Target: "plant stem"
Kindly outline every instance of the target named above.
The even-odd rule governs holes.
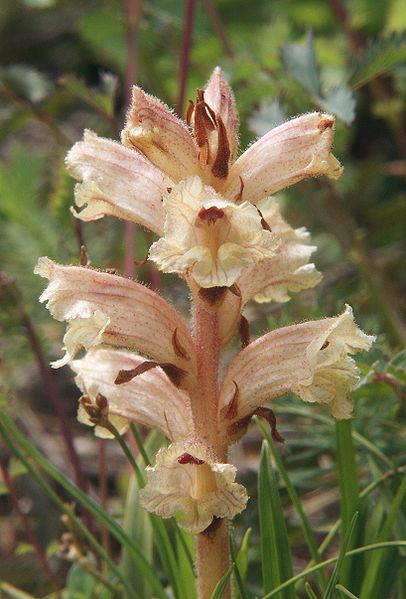
[[[213,454],[213,460],[220,462],[227,462],[227,447],[218,441],[219,437],[217,429],[218,389],[218,371],[220,348],[218,317],[216,311],[209,308],[199,298],[195,298],[194,307],[194,330],[196,350],[197,370],[197,381],[195,397],[192,403],[196,434],[208,445]],[[225,573],[229,567],[230,559],[228,537],[228,525],[226,521],[214,519],[212,524],[204,532],[199,534],[197,538],[197,549],[196,553],[199,599],[209,599],[217,582]],[[222,598],[226,599],[230,597],[230,589],[228,585]]]
[[[43,566],[45,572],[54,591],[58,592],[59,586],[57,581],[50,567],[48,560],[39,543],[36,535],[30,523],[29,519],[25,513],[21,508],[12,480],[4,461],[0,458],[0,469],[3,477],[3,481],[7,489],[14,507],[18,514],[28,537],[37,555]]]
[[[126,110],[131,103],[132,91],[132,86],[135,82],[137,78],[137,41],[136,32],[141,10],[141,0],[123,0],[126,30],[125,35],[126,49],[127,55],[126,60],[125,83],[125,98]],[[124,235],[125,243],[125,252],[124,267],[125,275],[129,277],[133,277],[135,268],[134,261],[135,228],[134,223],[130,222],[126,222]]]
[[[190,49],[191,45],[194,19],[196,4],[196,0],[185,0],[185,10],[184,25],[182,47],[180,64],[179,87],[178,97],[175,110],[178,116],[182,116],[184,104],[187,78],[189,69],[190,55]]]

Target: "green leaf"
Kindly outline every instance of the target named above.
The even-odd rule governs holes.
[[[321,561],[315,538],[309,521],[303,508],[300,498],[295,489],[290,479],[289,475],[279,452],[273,442],[267,424],[264,425],[264,420],[254,416],[255,421],[268,443],[274,460],[276,464],[281,477],[288,492],[290,498],[299,516],[304,536],[313,559],[317,563]],[[320,589],[323,591],[327,583],[324,573],[320,572],[317,576]]]
[[[379,580],[382,575],[382,570],[384,566],[384,552],[378,552],[371,557],[362,585],[360,595],[362,597],[372,597],[373,595],[377,580]],[[406,492],[406,478],[405,475],[397,491],[392,504],[381,529],[379,536],[380,539],[386,539],[392,532],[392,530],[404,503]]]
[[[347,539],[350,526],[355,514],[359,508],[359,490],[358,475],[352,433],[352,425],[350,420],[336,421],[335,427],[336,429],[336,440],[337,446],[336,457],[339,480],[340,496],[341,526],[341,540]],[[348,560],[342,573],[342,581],[346,581],[350,574],[351,560]]]
[[[233,564],[217,583],[210,598],[211,599],[222,599],[225,590],[229,581],[231,575],[234,568]]]
[[[357,59],[348,83],[354,88],[359,88],[378,76],[388,71],[395,66],[405,62],[406,60],[406,32],[394,33],[371,44]]]
[[[114,98],[114,89],[112,85],[110,90],[111,96],[105,93],[101,93],[97,90],[93,89],[86,85],[86,83],[71,75],[59,79],[59,83],[72,95],[85,103],[101,114],[109,119],[113,116],[114,110],[113,102]]]
[[[340,85],[332,88],[327,92],[326,96],[322,98],[318,98],[318,102],[320,106],[327,111],[332,113],[342,120],[344,122],[348,124],[352,123],[355,117],[355,111],[356,101],[350,88],[344,85]]]
[[[307,581],[305,584],[305,590],[307,594],[309,599],[318,599],[316,594],[313,590],[311,586]]]
[[[99,58],[105,60],[112,69],[118,69],[123,72],[125,67],[126,48],[125,45],[124,24],[120,17],[120,12],[113,8],[97,8],[92,11],[87,13],[79,22],[79,30],[82,37],[94,50]]]
[[[314,566],[307,568],[298,574],[294,576],[280,585],[272,591],[263,596],[262,599],[270,599],[276,596],[281,592],[293,585],[304,578],[338,561],[338,556],[326,560]],[[406,541],[387,541],[360,547],[346,552],[346,557],[357,555],[370,552],[381,551],[382,549],[394,547],[399,548],[406,547]]]
[[[11,87],[16,94],[34,104],[42,101],[47,97],[51,90],[52,86],[49,80],[44,74],[29,66],[18,64],[0,69],[0,82],[7,86]]]
[[[148,513],[140,506],[139,499],[139,487],[135,475],[131,475],[129,486],[127,493],[124,515],[123,527],[126,533],[142,551],[145,558],[151,563],[152,561],[152,547],[153,543],[151,522]],[[134,563],[131,554],[125,546],[124,548],[120,567],[126,580],[131,587],[139,590],[139,595],[143,598],[148,599],[152,597],[152,593],[150,585],[147,580],[137,568],[134,568]]]
[[[9,583],[0,581],[0,590],[4,595],[4,599],[8,598],[11,599],[36,599],[35,597],[21,590],[14,586]]]
[[[239,572],[243,581],[245,581],[247,574],[249,560],[248,557],[248,545],[252,529],[250,528],[246,530],[246,531],[242,540],[237,556],[236,560]]]
[[[154,591],[155,595],[161,599],[167,599],[167,595],[162,586],[151,564],[146,560],[138,546],[128,536],[115,520],[108,514],[89,496],[80,489],[45,459],[42,455],[19,430],[4,412],[0,410],[0,429],[7,443],[14,453],[25,465],[30,473],[54,502],[66,513],[86,539],[90,542],[98,553],[120,580],[124,581],[122,575],[107,554],[81,522],[41,476],[31,462],[25,458],[26,455],[69,494],[75,501],[94,516],[102,526],[105,526],[122,547],[126,547],[131,554],[134,564],[147,579]],[[132,595],[139,596],[135,588]]]
[[[355,512],[350,522],[346,531],[345,539],[340,546],[340,550],[336,564],[332,573],[326,590],[323,596],[323,599],[332,599],[334,595],[335,586],[338,579],[341,574],[342,569],[346,555],[347,549],[350,545],[352,537],[358,516],[358,512]]]
[[[260,103],[259,107],[252,115],[248,121],[249,127],[257,136],[261,136],[268,132],[269,130],[278,126],[288,119],[285,111],[277,99],[270,102],[264,101]]]
[[[66,586],[69,591],[78,593],[84,597],[92,597],[96,589],[97,583],[96,579],[78,563],[74,563],[69,570],[66,582]]]
[[[269,459],[269,444],[264,440],[262,445],[258,481],[258,507],[263,585],[265,594],[292,576],[292,567],[290,549],[282,506],[275,477]],[[286,594],[286,599],[294,599],[294,590],[289,588]]]
[[[286,44],[282,47],[281,54],[281,60],[285,69],[292,78],[299,83],[313,96],[320,96],[320,70],[316,58],[313,40],[313,35],[311,31],[308,31],[305,39],[304,44]]]
[[[35,552],[35,550],[32,544],[23,542],[20,542],[13,553],[17,556],[26,555],[26,554]]]
[[[357,596],[350,592],[347,588],[340,584],[337,584],[336,586],[336,590],[340,591],[345,597],[349,597],[351,599],[359,599]]]

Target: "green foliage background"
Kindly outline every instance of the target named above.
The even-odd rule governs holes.
[[[317,290],[296,296],[285,306],[251,307],[250,316],[254,331],[340,312],[345,301],[353,306],[361,328],[379,336],[373,351],[361,358],[362,386],[353,394],[358,409],[354,427],[357,450],[355,477],[362,489],[386,470],[402,466],[405,368],[406,356],[402,350],[406,337],[402,314],[406,305],[404,257],[406,150],[405,106],[406,84],[406,13],[401,0],[272,0],[222,0],[207,2],[200,0],[196,6],[186,98],[194,98],[196,88],[203,86],[215,65],[220,64],[234,89],[241,118],[241,148],[285,119],[318,108],[337,115],[335,153],[346,169],[342,178],[333,185],[324,180],[306,181],[279,195],[291,225],[308,227],[318,250],[314,260],[325,278]],[[0,284],[0,339],[2,392],[24,426],[24,401],[52,422],[52,411],[36,377],[34,359],[21,324],[21,309],[30,316],[48,357],[59,355],[62,326],[51,320],[37,299],[44,283],[31,273],[39,255],[47,255],[58,261],[79,263],[79,243],[69,208],[72,203],[73,183],[64,170],[65,152],[89,127],[101,135],[117,138],[125,113],[127,51],[125,10],[119,0],[0,0],[0,270],[4,271]],[[137,79],[142,88],[175,106],[179,91],[179,69],[184,20],[184,3],[179,0],[144,0],[136,34]],[[300,403],[286,397],[275,407],[288,444],[282,452],[292,482],[302,497],[320,490],[321,496],[337,486],[334,426],[322,411],[313,421]],[[405,597],[405,581],[401,574],[399,550],[390,548],[381,559],[365,558],[352,565],[361,575],[344,574],[354,593],[366,598]],[[360,510],[357,537],[359,544],[405,536],[405,519],[397,514],[391,526],[384,527],[400,483],[397,477]],[[81,227],[93,266],[114,267],[123,272],[123,224],[107,218]],[[247,596],[261,596],[261,554],[255,501],[238,523],[236,535],[238,544],[247,528],[252,527]],[[21,581],[21,556],[13,556],[0,575],[30,592],[43,594],[47,584],[36,578],[37,563]],[[308,557],[297,520],[288,515],[288,533],[296,570]],[[60,526],[54,515],[51,530],[46,529],[47,508],[35,511],[37,532],[44,547],[59,535]],[[185,310],[184,288],[171,277],[161,279],[161,292]],[[336,498],[316,517],[317,538],[327,531],[338,514]],[[76,395],[66,373],[57,373],[58,383],[64,391],[68,411],[74,413]],[[108,473],[114,496],[123,497],[127,483],[114,472]],[[149,241],[140,229],[134,250],[137,259],[143,259]],[[22,496],[38,493],[21,473],[15,475]],[[280,483],[282,504],[288,508],[292,499]],[[149,266],[138,270],[139,279],[150,281]],[[10,277],[17,282],[19,301],[10,290]],[[251,472],[247,470],[246,483],[256,492]],[[2,520],[10,515],[10,506],[4,502]],[[213,5],[223,33],[209,11]],[[69,599],[78,597],[74,581]],[[76,435],[86,437],[88,432],[77,428]],[[24,533],[16,532],[17,546]],[[263,473],[262,485],[271,484]],[[305,596],[301,586],[297,596]]]

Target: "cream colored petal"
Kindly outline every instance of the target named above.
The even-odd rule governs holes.
[[[159,451],[156,458],[156,465],[152,468],[147,468],[148,483],[140,493],[141,502],[146,509],[164,518],[168,518],[179,514],[179,524],[185,529],[193,534],[197,534],[205,530],[211,523],[214,517],[231,519],[245,508],[248,498],[245,488],[241,485],[235,482],[236,468],[230,464],[217,463],[212,460],[206,447],[196,442],[179,442]],[[205,463],[186,463],[186,455],[193,459]]]
[[[132,104],[128,113],[126,125],[122,133],[122,143],[127,146],[139,151],[144,155],[157,167],[176,183],[189,176],[199,174],[200,170],[198,155],[198,148],[187,127],[168,107],[156,98],[145,93],[141,88],[133,86]]]
[[[295,183],[305,178],[323,175],[336,179],[342,174],[342,168],[337,160],[331,153],[333,134],[334,116],[318,113],[311,113],[291,120],[270,131],[247,149],[238,159],[231,168],[228,179],[223,191],[226,196],[233,199],[245,200],[255,203],[259,200]]]
[[[86,131],[83,141],[76,143],[65,158],[69,172],[82,183],[76,186],[75,199],[77,206],[83,210],[73,213],[80,219],[86,221],[99,219],[106,215],[113,215],[145,226],[158,234],[162,234],[164,218],[162,199],[172,182],[162,172],[137,152],[132,151],[116,142],[99,137],[91,131]]]
[[[183,320],[172,306],[157,294],[140,284],[126,278],[84,267],[60,265],[46,258],[40,258],[35,270],[36,274],[49,279],[49,284],[40,297],[40,301],[45,302],[52,315],[58,320],[69,322],[71,327],[75,327],[75,322],[79,322],[83,327],[90,318],[92,329],[96,314],[106,319],[100,323],[100,342],[118,347],[124,347],[142,352],[159,362],[174,364],[188,372],[194,372],[194,348],[192,339]],[[107,326],[101,325],[108,322]]]
[[[257,407],[272,399],[292,390],[306,401],[315,401],[330,405],[334,416],[339,418],[348,417],[348,394],[355,386],[358,379],[358,371],[353,361],[347,356],[369,349],[374,338],[363,333],[355,324],[351,308],[347,306],[346,310],[341,316],[298,324],[273,331],[256,340],[238,354],[225,373],[220,396],[220,411],[223,415],[225,427],[254,412]],[[229,406],[235,394],[236,384],[238,388],[238,407],[237,414],[233,409],[232,418],[227,419],[225,406]]]
[[[69,363],[81,348],[88,349],[95,345],[99,345],[103,340],[103,335],[111,321],[102,311],[96,310],[87,318],[75,317],[69,321],[69,325],[63,339],[65,354],[62,358],[51,363],[52,368],[59,368]]]
[[[211,188],[203,185],[199,177],[193,177],[176,186],[165,200],[164,205],[167,213],[164,238],[153,244],[150,250],[150,259],[154,261],[160,269],[166,272],[188,273],[201,287],[230,286],[235,283],[244,266],[258,262],[274,255],[280,239],[272,233],[263,229],[258,211],[250,204],[246,202],[239,205],[226,201]]]
[[[216,67],[213,72],[205,88],[204,99],[213,111],[221,117],[226,129],[230,148],[231,158],[230,156],[231,164],[236,159],[238,148],[238,132],[239,118],[232,89],[224,78],[220,67]]]
[[[96,348],[87,352],[84,358],[72,362],[71,367],[77,375],[75,381],[81,391],[91,399],[95,399],[99,393],[108,399],[109,407],[109,417],[121,418],[126,422],[135,422],[153,429],[157,429],[172,440],[186,437],[193,428],[193,423],[189,396],[175,387],[170,381],[161,368],[155,368],[139,375],[126,383],[118,385],[114,382],[120,370],[131,370],[143,363],[146,359],[129,352],[104,348]]]
[[[315,265],[309,262],[310,257],[317,248],[309,245],[310,235],[304,228],[294,229],[283,219],[280,213],[277,201],[271,197],[258,202],[258,207],[263,217],[275,234],[282,240],[274,257],[244,269],[238,281],[238,285],[241,292],[243,305],[251,299],[261,303],[270,301],[283,302],[289,301],[291,292],[296,292],[316,286],[321,281],[321,275],[316,269]]]

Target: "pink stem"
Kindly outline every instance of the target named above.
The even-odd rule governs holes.
[[[218,371],[220,351],[220,344],[218,322],[218,315],[197,298],[194,304],[194,331],[197,366],[197,379],[196,392],[192,406],[196,433],[212,449],[216,462],[227,462],[227,447],[220,443],[217,427],[218,395]],[[210,527],[204,532],[199,534],[197,538],[197,564],[199,599],[209,599],[217,582],[225,573],[229,566],[230,560],[228,538],[228,522],[215,519]],[[223,595],[224,599],[230,598],[230,590],[228,586]]]

